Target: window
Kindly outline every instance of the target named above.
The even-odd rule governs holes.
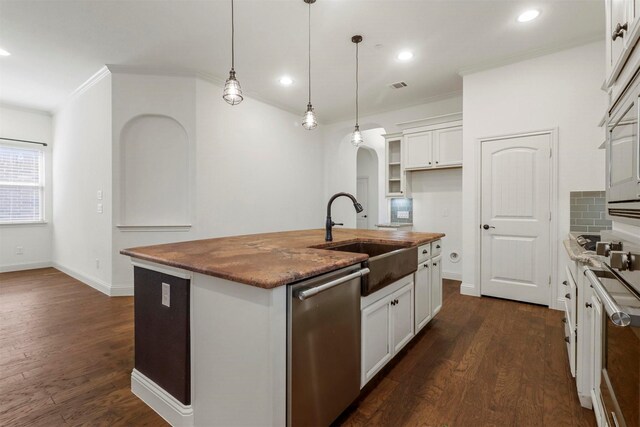
[[[43,151],[37,148],[24,148],[16,146],[0,144],[0,223],[9,224],[20,223],[39,222],[44,220],[44,158]]]

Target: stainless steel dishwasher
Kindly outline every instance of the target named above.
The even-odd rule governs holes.
[[[354,400],[360,392],[361,335],[360,316],[361,277],[369,273],[368,268],[362,268],[359,264],[292,285],[288,289],[287,334],[287,425],[292,426],[329,426]]]

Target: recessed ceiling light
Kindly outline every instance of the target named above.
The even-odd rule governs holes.
[[[406,61],[412,59],[414,55],[413,54],[411,51],[401,51],[397,56],[398,59],[402,61]]]
[[[288,76],[282,76],[279,80],[280,84],[284,86],[290,86],[293,82],[292,78]]]
[[[519,16],[517,20],[522,23],[531,21],[535,19],[540,15],[540,11],[535,9],[531,9],[526,11],[519,15]]]
[[[0,56],[10,56],[11,54],[7,51],[4,49],[0,48]]]

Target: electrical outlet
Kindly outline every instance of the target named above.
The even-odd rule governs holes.
[[[167,306],[165,307],[170,307],[170,285],[166,283],[162,283],[162,305]]]
[[[16,249],[16,254],[19,255],[23,255],[24,253],[24,248],[21,246],[17,246]]]
[[[102,214],[103,212],[103,205],[102,203],[98,203],[97,206],[97,213],[98,213]]]

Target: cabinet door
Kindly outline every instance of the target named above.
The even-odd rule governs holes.
[[[605,36],[608,44],[609,44],[609,57],[607,63],[607,75],[609,75],[619,61],[623,51],[625,39],[629,33],[628,31],[623,33],[623,37],[619,37],[614,41],[612,37],[617,25],[622,25],[627,22],[627,18],[630,0],[609,0],[607,3],[609,18],[607,24],[607,32]]]
[[[409,169],[428,168],[432,167],[432,156],[433,134],[432,130],[427,132],[423,132],[408,134],[404,136],[403,146],[404,158],[404,168]]]
[[[361,360],[362,358],[361,388],[391,359],[393,353],[391,344],[391,303],[392,297],[390,296],[380,300],[365,308],[362,312],[362,334],[361,339],[362,343]]]
[[[591,320],[591,340],[592,364],[591,368],[592,388],[595,396],[600,396],[600,385],[602,364],[603,344],[603,338],[602,334],[603,324],[603,309],[602,304],[597,296],[594,293],[591,298],[592,307]],[[600,399],[596,399],[593,403],[595,405],[600,403]]]
[[[394,354],[401,350],[407,342],[409,342],[414,335],[414,312],[413,283],[412,282],[395,292],[392,296],[393,305],[392,306],[392,341]]]
[[[462,166],[462,148],[463,144],[462,135],[462,127],[454,127],[434,131],[434,165],[437,167],[441,167]]]
[[[431,288],[432,294],[431,298],[432,302],[432,317],[434,317],[440,310],[442,306],[442,273],[441,256],[437,256],[432,260],[431,277]]]
[[[415,299],[415,331],[416,333],[424,327],[428,323],[431,318],[431,313],[432,309],[431,304],[431,286],[430,261],[426,260],[424,262],[418,265],[418,269],[414,275]]]

